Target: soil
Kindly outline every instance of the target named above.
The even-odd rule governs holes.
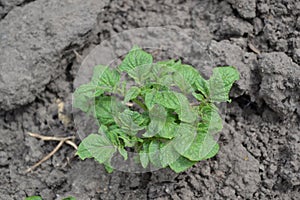
[[[14,199],[19,200],[31,195],[40,195],[45,199],[60,199],[71,195],[80,200],[93,199],[259,199],[299,199],[300,193],[300,2],[296,0],[146,0],[137,1],[97,0],[84,1],[78,0],[63,1],[56,0],[0,0],[0,186],[0,200]],[[56,136],[75,135],[77,144],[81,141],[76,134],[76,127],[73,121],[65,124],[58,112],[57,99],[61,99],[65,104],[63,116],[72,117],[72,93],[76,87],[77,72],[84,63],[83,59],[91,53],[99,44],[108,41],[107,45],[117,47],[114,55],[120,56],[124,53],[117,40],[110,40],[115,35],[138,28],[171,26],[176,30],[199,42],[202,50],[191,47],[189,41],[181,42],[174,37],[170,42],[183,52],[179,57],[185,61],[193,64],[200,70],[215,66],[233,65],[237,67],[241,74],[241,80],[235,84],[231,94],[232,103],[228,105],[224,119],[224,128],[220,135],[219,143],[221,147],[217,156],[209,160],[200,162],[187,171],[177,174],[168,169],[144,173],[132,173],[117,171],[108,175],[102,166],[91,160],[82,161],[75,157],[72,147],[65,145],[51,158],[30,174],[23,173],[27,168],[39,160],[56,146],[57,142],[46,142],[27,136],[27,131]],[[126,39],[127,49],[132,43],[142,41],[146,35],[134,30]],[[150,34],[158,44],[165,41],[161,34]],[[138,36],[136,40],[131,36]]]

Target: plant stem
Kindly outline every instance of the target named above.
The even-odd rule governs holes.
[[[147,111],[148,110],[146,106],[146,105],[136,98],[137,99],[133,99],[133,103],[134,102],[140,106],[144,111]]]

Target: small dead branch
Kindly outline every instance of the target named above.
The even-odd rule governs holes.
[[[38,138],[44,141],[59,141],[68,140],[72,140],[76,138],[74,136],[64,137],[47,136],[44,136],[36,133],[28,132],[26,133],[32,137]]]
[[[67,140],[66,139],[65,143],[70,145],[71,146],[76,150],[78,149],[78,147],[73,141]]]
[[[44,162],[53,156],[61,147],[64,143],[65,143],[71,146],[75,149],[76,149],[77,151],[78,147],[72,140],[76,139],[75,138],[74,136],[64,137],[46,136],[41,135],[36,133],[28,132],[27,133],[28,135],[32,137],[38,138],[44,141],[59,141],[58,145],[47,155],[38,162],[26,170],[25,173],[31,172],[32,171],[42,164]]]
[[[64,142],[65,141],[60,141],[58,145],[52,150],[54,151],[52,151],[42,159],[38,162],[29,168],[25,171],[27,173],[32,171],[40,165],[47,160],[57,152],[63,144]]]
[[[260,54],[262,53],[253,45],[254,44],[248,43],[248,47],[255,53],[259,55]]]
[[[81,63],[83,60],[82,54],[81,56],[76,50],[73,50],[73,54],[74,53],[76,57],[76,61],[77,63]]]

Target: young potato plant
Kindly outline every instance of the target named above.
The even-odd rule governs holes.
[[[136,153],[138,162],[145,168],[153,166],[159,168],[169,167],[177,173],[184,171],[199,161],[214,157],[220,149],[213,136],[222,130],[222,121],[215,103],[230,102],[229,93],[233,83],[239,79],[239,73],[235,68],[230,66],[214,68],[212,76],[208,80],[204,79],[194,67],[174,60],[161,61],[154,63],[152,55],[135,46],[125,57],[120,65],[114,69],[110,67],[100,65],[95,67],[93,77],[89,83],[81,85],[74,93],[74,106],[89,114],[93,115],[99,123],[99,132],[88,135],[79,146],[77,154],[82,159],[93,158],[100,163],[104,164],[108,172],[112,172],[111,159],[118,154],[128,159],[128,150]]]

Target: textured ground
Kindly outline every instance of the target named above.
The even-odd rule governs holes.
[[[92,0],[87,1],[73,0],[64,1],[30,0],[0,0],[0,178],[0,199],[22,199],[28,195],[40,194],[46,199],[59,199],[68,195],[76,196],[79,200],[94,199],[261,199],[298,199],[300,194],[300,2],[296,0],[195,0],[136,1]],[[199,69],[207,64],[236,66],[241,73],[241,80],[235,85],[231,95],[234,101],[227,107],[224,129],[220,135],[221,152],[212,159],[199,163],[186,172],[176,174],[167,169],[141,174],[136,174],[116,171],[112,174],[105,173],[104,168],[91,160],[81,161],[72,157],[73,149],[66,145],[53,157],[32,173],[24,174],[25,169],[36,162],[53,149],[56,143],[42,141],[26,136],[26,131],[38,132],[47,135],[76,135],[73,123],[66,127],[59,121],[56,99],[62,99],[66,104],[66,115],[70,114],[71,110],[70,98],[74,88],[73,82],[82,60],[75,56],[74,50],[85,57],[94,47],[110,37],[135,28],[170,26],[200,43],[202,49],[188,48],[190,42],[182,43],[172,40],[182,52],[183,59],[193,64]],[[127,38],[129,44],[140,41],[149,36],[142,32],[139,36],[135,30],[132,34],[136,39]],[[151,35],[158,44],[166,41],[161,33]],[[107,45],[117,47],[118,41],[110,41]],[[121,48],[114,55],[123,54]],[[209,59],[202,55],[203,51],[209,55]]]

